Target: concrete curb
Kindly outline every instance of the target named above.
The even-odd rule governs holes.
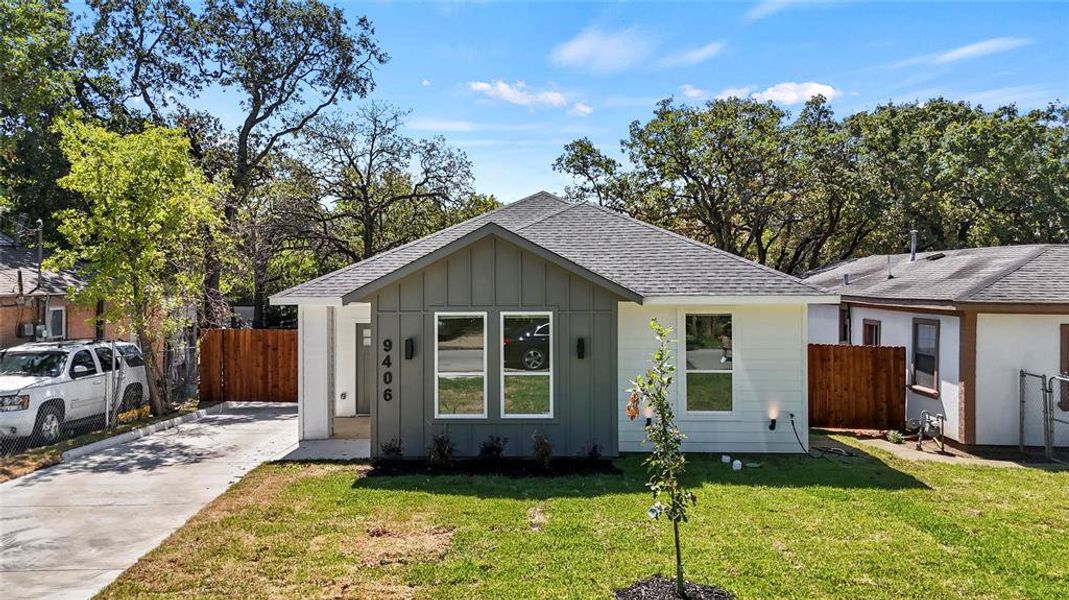
[[[209,415],[220,413],[236,404],[228,401],[200,410],[170,419],[158,422],[114,436],[68,450],[62,453],[60,462],[65,462],[138,439],[157,432],[173,428],[185,423],[193,422]]]

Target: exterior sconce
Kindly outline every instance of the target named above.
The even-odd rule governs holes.
[[[412,338],[406,338],[404,342],[404,356],[406,360],[411,360],[415,354],[414,339]]]
[[[581,337],[577,339],[576,351],[578,359],[585,359],[585,338]]]
[[[776,428],[777,423],[777,419],[773,417],[770,421],[768,428],[770,431],[774,431]]]
[[[652,407],[647,406],[644,411],[645,417],[645,426],[648,427],[652,425],[652,421],[653,411]]]

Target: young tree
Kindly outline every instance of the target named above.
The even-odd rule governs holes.
[[[685,465],[685,458],[681,451],[681,444],[684,436],[674,422],[674,413],[668,394],[676,369],[670,349],[671,328],[662,325],[655,319],[651,319],[649,326],[656,336],[659,348],[652,354],[652,365],[645,374],[638,375],[632,383],[631,396],[625,412],[632,421],[639,415],[639,405],[645,404],[652,409],[652,416],[645,428],[647,440],[653,444],[651,453],[644,463],[649,468],[650,478],[647,485],[654,494],[655,504],[647,511],[650,518],[667,517],[673,525],[676,565],[676,596],[685,597],[684,581],[679,529],[680,522],[686,522],[688,507],[697,503],[695,495],[685,489],[680,481]],[[666,504],[657,499],[663,494],[668,499]]]
[[[203,284],[203,228],[217,228],[219,221],[212,199],[214,191],[190,160],[188,139],[178,130],[150,126],[138,134],[122,135],[82,122],[60,123],[61,147],[71,165],[70,173],[59,181],[64,188],[79,192],[89,202],[86,210],[68,209],[59,213],[59,230],[70,247],[58,251],[47,261],[51,269],[75,269],[87,280],[85,287],[72,293],[77,300],[91,303],[105,301],[105,319],[130,325],[142,347],[149,376],[149,397],[154,414],[163,414],[170,409],[158,386],[164,375],[156,353],[169,334],[186,323],[187,315],[179,310],[194,304]]]

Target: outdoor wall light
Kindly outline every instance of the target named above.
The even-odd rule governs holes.
[[[410,360],[413,358],[415,351],[414,342],[414,338],[406,338],[404,344],[404,356],[406,360]]]
[[[645,426],[649,428],[652,424],[652,417],[654,413],[653,408],[648,406],[644,409],[645,419]]]
[[[585,338],[579,337],[577,340],[576,351],[578,359],[585,359]]]
[[[777,419],[773,417],[770,421],[768,428],[770,431],[774,431],[776,428],[777,423]]]

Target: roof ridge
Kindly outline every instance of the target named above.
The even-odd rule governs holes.
[[[543,215],[516,228],[505,228],[517,233],[521,230],[543,222],[548,219],[560,215],[581,205],[579,203],[567,203],[567,206],[561,208]]]
[[[989,287],[1013,273],[1019,270],[1050,250],[1053,246],[1049,244],[1039,244],[1028,253],[1020,259],[1007,267],[995,273],[967,289],[955,298],[956,301],[966,301],[976,294]]]
[[[616,211],[605,207],[587,202],[575,204],[588,206],[627,220],[632,221],[645,227],[677,238],[697,247],[725,256],[749,266],[755,267],[808,288],[822,294],[828,293],[824,289],[781,271],[698,241],[688,237],[643,221],[625,213]]]
[[[351,263],[340,268],[299,284],[300,287],[340,274],[344,273],[361,265],[373,264],[418,242],[422,242],[428,239],[437,237],[461,226],[480,220],[484,220],[494,214],[516,206],[527,201],[546,196],[561,203],[570,204],[566,201],[546,191],[540,191],[507,204],[436,231],[401,245],[358,261]]]

